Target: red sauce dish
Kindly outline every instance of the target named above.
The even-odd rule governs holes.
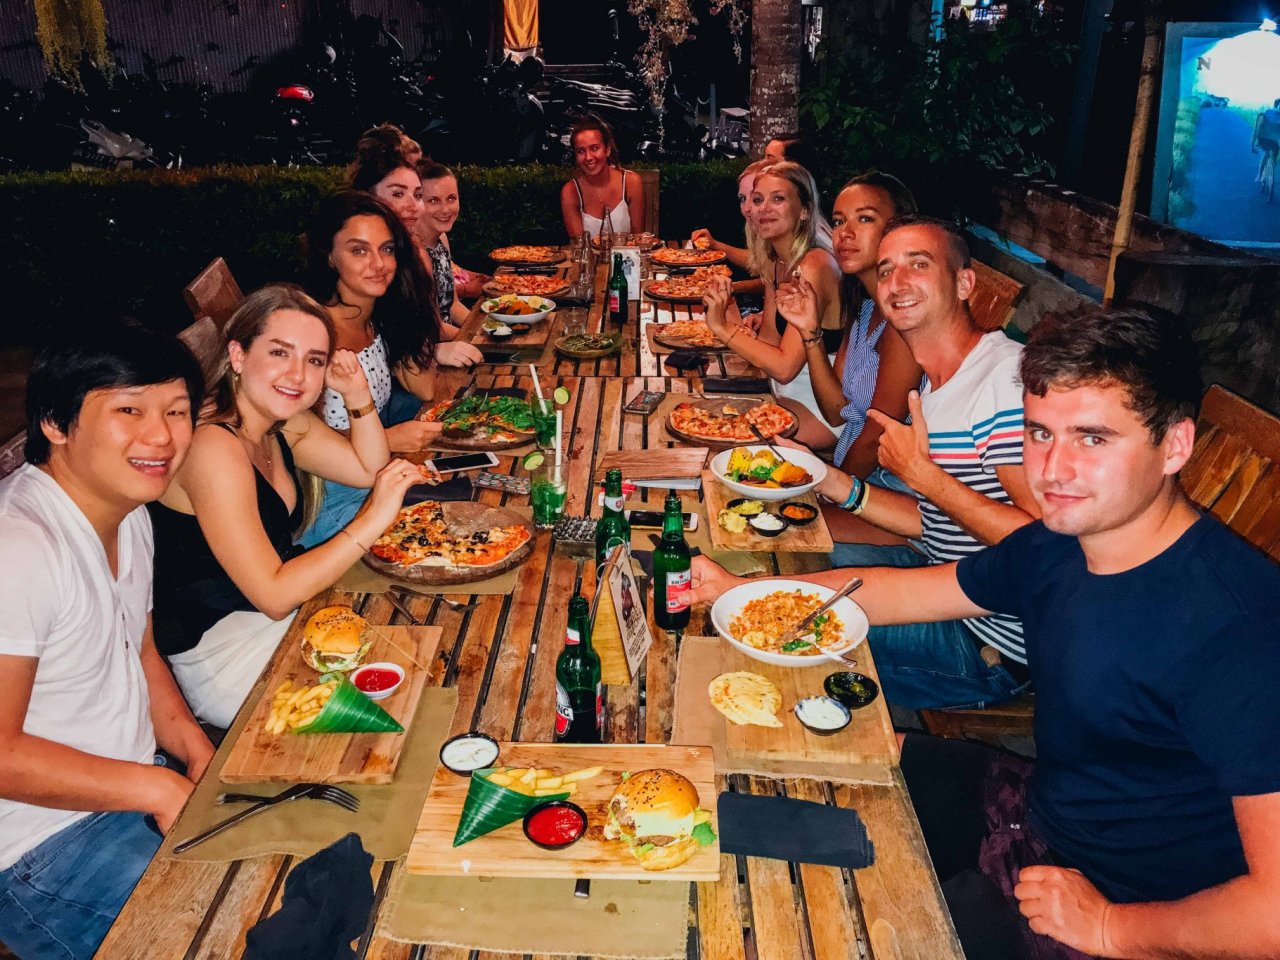
[[[399,665],[388,662],[378,662],[362,666],[351,673],[351,680],[355,686],[373,700],[380,700],[392,694],[404,680],[405,672]]]
[[[587,817],[584,811],[575,804],[564,800],[555,800],[535,806],[525,816],[523,822],[524,833],[531,842],[545,849],[553,850],[562,849],[575,843],[586,831]]]

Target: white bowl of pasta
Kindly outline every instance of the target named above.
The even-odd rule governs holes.
[[[724,639],[747,656],[766,663],[788,667],[813,666],[824,661],[817,647],[839,654],[846,653],[865,639],[870,625],[860,605],[847,597],[840,599],[822,617],[816,628],[784,646],[778,642],[782,635],[836,593],[828,587],[795,580],[762,578],[751,580],[727,591],[714,602],[711,612],[712,625]]]

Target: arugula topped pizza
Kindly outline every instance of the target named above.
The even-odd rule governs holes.
[[[530,529],[524,523],[490,527],[469,533],[452,533],[446,515],[445,505],[435,501],[425,501],[402,509],[394,524],[374,543],[370,551],[376,557],[386,562],[404,566],[445,566],[484,567],[500,563],[531,539]]]
[[[442,436],[455,440],[461,439],[502,443],[527,440],[534,432],[533,414],[527,401],[513,397],[486,397],[481,393],[458,400],[444,401],[431,408],[421,419],[430,422],[440,422],[443,426]]]

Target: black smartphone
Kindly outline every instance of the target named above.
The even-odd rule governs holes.
[[[663,525],[664,514],[660,511],[640,510],[632,510],[629,515],[629,522],[633,529],[661,529]],[[697,514],[686,512],[682,514],[684,530],[689,531],[697,530]]]
[[[492,365],[501,365],[515,363],[519,351],[510,349],[488,349],[482,348],[480,351],[484,363]]]
[[[499,462],[495,455],[490,452],[448,456],[434,459],[428,463],[441,475],[496,466]]]
[[[636,414],[647,416],[659,406],[665,394],[660,392],[648,391],[641,391],[625,405],[623,413]]]

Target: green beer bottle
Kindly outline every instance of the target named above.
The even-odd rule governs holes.
[[[682,503],[677,493],[669,493],[665,501],[665,510],[661,540],[653,554],[655,599],[654,608],[654,622],[661,628],[668,631],[684,630],[690,621],[689,593],[691,586],[691,562],[689,548],[683,534]]]
[[[623,510],[622,474],[620,469],[611,469],[606,472],[603,514],[596,527],[596,558],[597,570],[601,569],[617,546],[630,544],[631,535],[630,525]]]
[[[628,284],[623,268],[622,254],[614,254],[612,272],[608,285],[608,312],[610,321],[615,324],[620,325],[624,324],[627,318],[628,308]]]
[[[601,662],[591,643],[588,602],[583,596],[574,596],[569,602],[569,612],[565,643],[556,665],[556,697],[555,738],[557,742],[580,743],[601,743],[603,726]]]

